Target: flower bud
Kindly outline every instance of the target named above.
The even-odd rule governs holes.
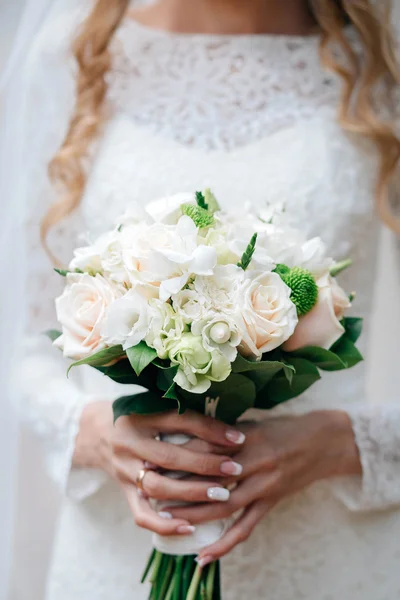
[[[229,341],[231,333],[229,326],[225,323],[221,322],[213,325],[210,331],[210,337],[215,343],[219,344],[223,344]]]

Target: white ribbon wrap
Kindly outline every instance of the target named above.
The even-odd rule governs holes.
[[[214,543],[220,539],[230,525],[230,519],[224,519],[197,525],[194,533],[190,535],[162,536],[155,534],[153,536],[153,545],[155,549],[165,554],[172,555],[190,555],[197,554],[205,547]],[[183,434],[176,434],[162,436],[162,441],[178,445],[182,445],[188,442],[191,438]],[[189,503],[179,503],[155,501],[154,506],[157,512],[163,511],[166,506],[174,504],[182,506]],[[169,472],[165,475],[172,478],[184,478],[187,474],[183,472]]]

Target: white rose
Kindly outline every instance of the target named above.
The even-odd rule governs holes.
[[[342,336],[345,330],[340,321],[344,314],[345,310],[351,306],[349,299],[344,291],[338,284],[336,280],[328,275],[324,275],[317,282],[319,290],[317,303],[311,311],[305,315],[301,317],[292,337],[284,344],[284,350],[289,351],[293,351],[306,346],[317,346],[328,349]]]
[[[296,308],[290,299],[291,291],[276,273],[265,273],[253,279],[246,279],[238,296],[243,322],[242,340],[239,350],[242,355],[260,359],[263,353],[271,351],[285,342],[293,333],[298,321]]]
[[[177,384],[184,389],[193,393],[203,393],[209,389],[212,381],[224,381],[229,375],[231,371],[231,365],[229,361],[226,357],[216,350],[208,351],[204,348],[201,336],[195,336],[189,332],[185,332],[179,338],[168,341],[168,355],[172,365],[177,365],[179,369],[174,379]]]
[[[118,288],[98,274],[94,277],[87,274],[67,274],[67,285],[62,295],[56,299],[56,305],[57,317],[62,326],[62,335],[56,340],[55,345],[62,348],[65,356],[77,360],[85,358],[105,348],[106,344],[101,334],[107,310],[121,296]]]
[[[169,303],[165,303],[158,299],[154,299],[149,301],[149,313],[150,323],[148,332],[145,339],[146,343],[157,351],[157,355],[162,359],[166,359],[168,354],[167,349],[168,340],[175,340],[180,338],[186,327],[185,323],[181,315],[177,313]]]
[[[221,313],[210,313],[207,317],[202,320],[193,322],[191,329],[194,336],[201,336],[204,348],[210,352],[216,349],[227,358],[230,362],[234,361],[237,355],[237,348],[241,341],[241,336],[237,322],[231,315],[225,315]]]
[[[145,338],[149,330],[150,325],[149,302],[146,292],[152,294],[152,288],[148,288],[138,285],[130,289],[126,294],[109,306],[102,328],[102,336],[108,345],[116,345],[121,344],[125,350],[136,345]]]
[[[181,206],[183,204],[188,204],[197,205],[195,194],[191,193],[179,193],[177,194],[154,201],[146,205],[145,210],[155,222],[168,224],[169,225],[175,225],[182,215]]]

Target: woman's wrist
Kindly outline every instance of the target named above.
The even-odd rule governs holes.
[[[79,468],[96,468],[104,471],[111,475],[110,471],[111,467],[111,436],[113,423],[112,406],[112,402],[106,401],[98,401],[86,405],[82,412],[79,425],[79,430],[75,442],[75,448],[72,461],[73,466]]]
[[[356,442],[351,420],[349,416],[345,411],[337,410],[327,410],[325,411],[316,411],[305,416],[315,420],[316,427],[318,427],[320,435],[321,451],[323,455],[324,472],[321,478],[340,476],[358,475],[362,475],[362,467],[358,448]]]

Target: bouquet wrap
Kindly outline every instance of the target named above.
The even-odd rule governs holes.
[[[161,536],[157,534],[153,534],[153,545],[155,549],[162,553],[169,555],[181,555],[183,556],[196,555],[205,547],[214,543],[220,539],[229,526],[231,520],[227,519],[221,519],[215,521],[197,525],[194,533],[189,536],[183,536],[179,535],[173,536]],[[191,438],[184,434],[175,434],[162,436],[162,441],[178,445],[182,445],[188,442]],[[165,507],[176,503],[156,501],[154,505],[156,512],[163,511]],[[167,472],[166,476],[174,478],[184,478],[186,473],[173,471],[175,472]],[[189,503],[180,503],[181,506]]]

